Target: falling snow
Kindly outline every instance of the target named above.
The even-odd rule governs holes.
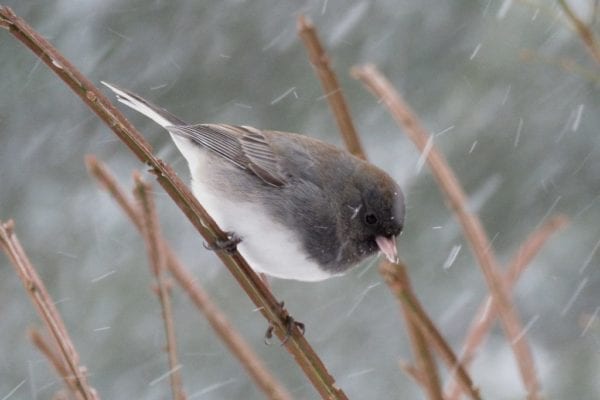
[[[461,245],[457,245],[453,246],[448,256],[443,265],[443,269],[446,270],[450,268],[454,263],[462,247]]]
[[[274,105],[278,103],[285,98],[290,94],[294,93],[294,97],[297,98],[298,98],[297,94],[295,93],[296,87],[291,87],[283,93],[274,99],[270,102],[270,105]]]

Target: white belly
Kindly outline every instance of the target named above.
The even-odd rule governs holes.
[[[193,182],[192,187],[194,194],[209,213],[223,230],[236,233],[242,240],[238,247],[239,251],[253,269],[257,272],[284,279],[292,279],[304,281],[319,281],[332,277],[333,275],[320,269],[315,262],[308,260],[301,250],[301,245],[295,234],[270,218],[259,206],[248,203],[233,203],[229,200],[209,194],[210,189],[200,182]]]

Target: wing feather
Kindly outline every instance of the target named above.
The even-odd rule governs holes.
[[[172,133],[184,137],[201,146],[217,154],[238,167],[251,172],[268,184],[279,187],[287,183],[282,174],[279,158],[274,152],[268,140],[260,130],[251,127],[220,124],[199,124],[197,125],[177,125],[165,127]]]

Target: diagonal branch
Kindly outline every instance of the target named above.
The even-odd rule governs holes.
[[[0,26],[8,29],[10,33],[32,51],[83,100],[86,105],[100,117],[140,160],[151,167],[161,185],[209,244],[226,239],[226,235],[206,212],[184,184],[178,178],[172,168],[154,155],[150,145],[100,91],[46,40],[8,7],[0,7]],[[299,329],[294,326],[288,336],[286,324],[289,316],[287,312],[269,291],[260,278],[250,267],[238,251],[231,254],[217,252],[218,256],[253,302],[274,328],[275,333],[284,343],[285,348],[290,352],[305,374],[322,397],[329,399],[346,399],[345,393],[335,385],[335,381]]]
[[[71,384],[69,380],[69,373],[61,355],[56,353],[56,352],[52,345],[42,335],[37,329],[29,329],[28,334],[30,340],[46,358],[50,362],[57,373],[64,381],[66,387],[72,390]]]
[[[68,386],[78,399],[87,400],[95,400],[99,398],[96,392],[88,383],[84,367],[80,365],[80,359],[60,315],[43,282],[28,258],[14,232],[14,225],[12,221],[4,222],[0,221],[0,245],[12,263],[28,294],[35,306],[39,315],[42,319],[57,345],[60,353],[64,360],[65,368],[67,373],[62,376]]]
[[[558,0],[558,2],[564,12],[572,24],[586,47],[591,57],[600,65],[600,45],[591,28],[582,20],[577,16],[568,3],[567,0]]]
[[[174,372],[169,374],[172,390],[173,400],[185,400],[186,396],[183,389],[180,367],[178,360],[175,329],[172,312],[171,297],[166,278],[164,273],[165,267],[165,255],[162,236],[160,230],[156,209],[152,195],[150,185],[144,182],[137,172],[134,176],[135,185],[134,190],[134,194],[138,202],[138,208],[141,212],[143,224],[143,234],[151,266],[151,269],[156,281],[158,295],[161,306],[163,321],[165,326],[166,338],[166,350],[168,355],[169,365],[169,370]]]
[[[508,288],[512,289],[518,280],[521,274],[539,251],[552,234],[561,229],[568,223],[568,219],[562,215],[558,215],[553,217],[530,235],[519,249],[513,259],[509,264],[505,277]],[[468,366],[473,359],[478,348],[483,342],[486,336],[490,330],[497,316],[497,310],[496,305],[491,296],[488,296],[479,308],[472,322],[468,333],[465,339],[461,356],[462,364]],[[450,400],[458,400],[461,392],[461,389],[455,381],[447,393],[446,398]]]
[[[308,52],[309,58],[319,77],[327,100],[334,116],[342,137],[345,141],[346,147],[350,153],[362,159],[367,159],[358,135],[355,129],[345,100],[335,74],[330,66],[329,58],[322,46],[312,23],[301,14],[298,19],[298,31]]]
[[[290,400],[291,396],[272,375],[259,357],[245,340],[235,329],[224,314],[211,299],[202,287],[198,284],[197,280],[181,262],[167,243],[163,242],[162,246],[165,253],[167,267],[172,275],[196,306],[202,312],[213,329],[245,369],[250,376],[267,397],[272,400]],[[116,201],[141,234],[143,229],[143,222],[132,201],[128,199],[124,189],[120,187],[105,165],[91,155],[87,155],[86,164],[90,172],[101,186],[105,188]]]
[[[422,386],[427,395],[429,400],[443,400],[439,376],[436,363],[431,352],[425,335],[420,329],[418,324],[413,321],[413,315],[406,301],[401,301],[400,304],[406,325],[406,329],[410,340],[416,366],[412,368],[400,363],[402,369],[411,376]],[[404,270],[403,289],[410,295],[414,295],[408,276]],[[385,279],[385,273],[384,278],[392,291],[394,287],[393,279]],[[395,268],[404,268],[404,266],[399,266]],[[417,318],[424,318],[421,315]]]
[[[380,265],[380,272],[384,277],[394,295],[396,296],[403,306],[403,310],[408,314],[409,318],[427,338],[446,363],[449,369],[456,374],[457,379],[465,392],[473,399],[481,399],[478,391],[460,362],[451,349],[437,330],[432,322],[427,316],[422,306],[412,291],[408,278],[406,267],[402,264],[393,264],[384,260]],[[419,373],[420,378],[426,379],[420,375]],[[422,370],[418,372],[428,372]]]
[[[377,69],[374,65],[353,68],[353,76],[361,81],[376,97],[381,98],[398,124],[403,127],[405,132],[421,152],[426,156],[432,172],[450,207],[456,214],[478,262],[490,291],[497,304],[504,330],[513,350],[529,399],[535,400],[540,398],[540,387],[531,351],[525,339],[515,341],[522,331],[522,324],[518,315],[511,302],[502,277],[499,273],[499,266],[494,254],[488,237],[478,217],[467,209],[467,198],[457,178],[449,166],[442,154],[433,143],[433,139],[422,126],[414,113],[389,82]]]

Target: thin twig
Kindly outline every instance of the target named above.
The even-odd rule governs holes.
[[[497,303],[503,327],[516,359],[529,400],[536,400],[540,398],[540,387],[531,351],[526,339],[514,340],[522,333],[522,323],[509,297],[488,237],[479,218],[468,209],[466,196],[456,176],[441,153],[431,141],[433,139],[422,126],[414,113],[389,82],[377,69],[374,65],[353,68],[353,76],[363,82],[378,98],[382,99],[397,122],[421,152],[427,153],[427,160],[440,188],[445,195],[450,207],[456,214],[485,278],[491,294]]]
[[[14,225],[13,221],[4,222],[0,221],[0,245],[11,261],[28,294],[35,306],[47,329],[53,337],[64,360],[68,373],[63,376],[69,387],[79,399],[88,400],[95,400],[99,398],[96,392],[88,383],[84,367],[80,365],[80,360],[62,319],[43,282],[28,258],[14,232]]]
[[[317,73],[322,85],[324,93],[349,152],[359,158],[366,159],[366,156],[357,133],[355,129],[345,100],[335,74],[330,65],[329,58],[322,46],[312,23],[305,16],[301,15],[298,18],[298,32],[304,43],[309,55],[309,58]]]
[[[406,271],[406,267],[402,263],[394,264],[384,260],[379,267],[381,273],[390,287],[393,293],[401,303],[406,306],[406,310],[409,315],[410,319],[414,321],[422,333],[426,335],[429,342],[431,343],[447,365],[449,369],[452,373],[456,373],[457,378],[465,391],[472,399],[481,399],[478,391],[458,359],[432,322],[427,316],[422,306],[414,294],[409,284],[408,275]]]
[[[138,202],[138,208],[141,212],[144,229],[143,234],[151,266],[151,270],[154,275],[157,287],[157,292],[161,306],[162,314],[166,335],[166,352],[167,350],[170,371],[174,371],[169,375],[174,400],[185,400],[186,396],[183,387],[177,353],[176,336],[172,312],[171,297],[166,278],[164,273],[165,267],[165,258],[163,246],[163,242],[153,197],[151,193],[151,187],[143,181],[139,173],[134,174],[134,194]]]
[[[553,234],[568,224],[568,219],[562,215],[558,215],[551,218],[538,229],[531,234],[521,246],[509,264],[505,277],[506,282],[509,289],[513,288],[521,274],[530,263],[549,238]],[[472,321],[471,326],[465,338],[461,355],[461,362],[466,368],[473,359],[478,348],[483,342],[491,328],[497,316],[497,309],[493,301],[491,296],[488,296],[480,306],[475,316]],[[450,400],[458,400],[461,392],[461,389],[456,381],[450,380],[451,386],[446,392],[446,398]]]
[[[31,341],[46,358],[50,363],[58,374],[64,381],[67,388],[71,388],[71,384],[68,378],[70,374],[69,373],[61,355],[56,353],[52,346],[42,335],[37,329],[32,328],[28,330],[28,335]]]
[[[51,400],[68,400],[72,399],[71,393],[72,393],[68,379],[69,374],[61,356],[55,352],[52,345],[43,336],[37,329],[30,328],[28,332],[29,339],[46,358],[50,362],[57,373],[63,380],[67,389],[61,388],[52,395]],[[80,396],[75,392],[75,397],[80,398]]]
[[[46,40],[8,7],[0,7],[0,26],[7,27],[11,34],[31,50],[83,100],[86,105],[100,117],[140,160],[151,167],[161,185],[209,244],[226,239],[226,235],[202,207],[185,184],[181,182],[171,167],[155,156],[149,144],[103,94]],[[238,251],[231,253],[217,252],[218,256],[263,315],[274,328],[274,333],[284,342],[284,346],[292,355],[305,374],[322,397],[328,399],[343,399],[347,398],[344,392],[336,386],[335,381],[311,346],[310,346],[297,326],[293,326],[290,332],[286,323],[289,319],[289,313],[265,286],[261,279],[251,268]]]
[[[115,178],[106,165],[100,161],[93,155],[85,155],[85,164],[89,172],[99,185],[101,187],[107,191],[125,213],[129,220],[134,223],[139,232],[143,234],[144,225],[140,214],[134,202],[129,199],[126,192],[117,182]]]
[[[571,22],[587,49],[592,58],[600,65],[600,45],[594,33],[584,21],[576,15],[566,0],[557,0],[563,11]]]
[[[290,400],[291,396],[273,376],[252,348],[231,324],[225,315],[211,299],[192,274],[179,260],[165,240],[162,246],[166,259],[166,264],[171,274],[197,307],[204,315],[211,326],[232,353],[238,360],[256,384],[270,400]],[[124,189],[120,187],[106,166],[93,156],[89,154],[86,158],[86,164],[90,172],[100,185],[107,190],[123,210],[141,234],[143,227],[140,214],[135,210],[135,206],[128,197]]]
[[[401,301],[400,303],[403,315],[406,322],[406,326],[416,364],[416,368],[408,369],[402,369],[406,372],[414,369],[414,378],[419,377],[416,381],[421,384],[430,400],[442,400],[443,398],[437,366],[429,348],[428,343],[424,334],[420,329],[418,324],[414,322],[411,312],[410,307],[407,302]],[[397,268],[402,268],[404,272],[403,281],[404,286],[403,289],[411,295],[413,295],[412,288],[407,274],[402,265]],[[394,290],[394,286],[389,283],[393,280],[389,278],[385,280],[391,289]],[[387,276],[382,274],[384,278]]]
[[[553,234],[562,229],[569,223],[569,219],[565,215],[559,214],[552,217],[545,222],[535,231],[531,233],[520,247],[515,255],[508,265],[505,280],[509,288],[515,285],[520,275],[538,253],[547,241]]]
[[[423,386],[427,385],[422,375],[422,372],[415,367],[404,360],[399,360],[399,368],[419,386]]]

